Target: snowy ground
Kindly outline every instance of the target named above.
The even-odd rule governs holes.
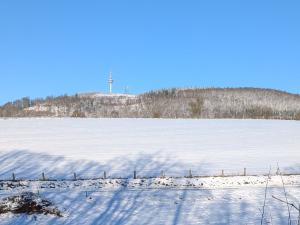
[[[48,215],[30,216],[19,215],[15,216],[11,214],[0,216],[1,224],[33,224],[162,224],[260,224],[265,189],[264,185],[269,176],[240,176],[236,177],[176,178],[124,179],[106,179],[71,181],[28,181],[14,182],[4,181],[0,182],[0,197],[2,198],[30,191],[52,201],[63,214],[62,218]],[[268,186],[264,220],[264,224],[287,224],[288,216],[286,205],[273,198],[273,196],[285,200],[281,177],[284,181],[289,202],[297,204],[300,200],[300,175],[295,176],[270,176]],[[291,216],[293,224],[297,224],[298,212],[291,208]]]
[[[38,180],[33,181],[28,180],[16,181],[0,181],[0,191],[16,191],[21,192],[34,190],[35,191],[49,189],[56,189],[60,190],[65,189],[73,189],[78,190],[93,191],[101,189],[104,190],[110,190],[123,188],[132,190],[137,189],[220,189],[224,188],[257,187],[266,187],[266,181],[268,178],[268,187],[275,187],[279,188],[282,187],[282,179],[285,186],[300,187],[300,175],[294,175],[282,176],[278,175],[272,176],[265,175],[267,176],[243,176],[221,177],[166,177],[144,178],[135,178],[137,179],[129,178],[98,179],[78,180],[44,180],[46,181]]]
[[[50,176],[58,176],[62,177],[71,176],[75,172],[82,176],[94,176],[98,177],[105,169],[109,175],[122,176],[132,175],[134,169],[140,174],[147,175],[158,175],[162,169],[168,175],[184,176],[190,168],[198,175],[205,175],[220,174],[223,168],[225,174],[243,173],[243,168],[247,167],[247,172],[251,174],[267,173],[271,165],[274,173],[278,162],[282,170],[288,172],[300,172],[300,122],[290,121],[240,120],[174,120],[152,119],[50,119],[16,119],[0,120],[0,179],[10,176],[13,171],[19,176],[31,178],[39,176],[43,172]]]
[[[11,179],[13,172],[17,178],[39,179],[43,171],[47,178],[73,178],[74,171],[79,178],[101,178],[105,170],[109,178],[132,177],[134,169],[140,177],[159,176],[163,170],[166,176],[187,176],[190,168],[194,175],[220,175],[222,169],[226,174],[242,174],[245,167],[248,174],[267,174],[270,166],[274,175],[278,162],[282,171],[286,173],[300,173],[300,123],[295,121],[235,120],[176,120],[142,119],[47,119],[14,119],[0,120],[0,179]],[[22,216],[4,215],[0,216],[1,224],[207,224],[260,224],[261,212],[264,196],[265,177],[261,176],[255,177],[247,176],[233,179],[228,177],[222,178],[188,178],[161,180],[149,179],[145,181],[129,179],[125,185],[97,184],[90,186],[89,182],[74,188],[67,186],[53,188],[50,184],[44,183],[45,187],[41,188],[39,183],[29,183],[24,189],[16,188],[12,189],[2,188],[0,198],[28,189],[37,192],[50,199],[65,212],[65,217],[59,218],[44,216]],[[272,198],[272,194],[284,200],[283,190],[278,175],[271,178],[266,207],[266,220],[264,224],[287,224],[287,215],[286,205]],[[289,201],[300,204],[299,176],[289,176],[285,179]],[[291,211],[293,220],[297,218],[296,212]],[[159,181],[170,184],[169,186],[158,184]],[[150,183],[156,185],[150,186],[142,183]],[[119,179],[106,179],[115,182]],[[130,181],[135,184],[132,188]],[[92,181],[97,183],[100,179]],[[72,186],[76,183],[70,181]]]
[[[66,190],[56,191],[48,189],[39,193],[42,197],[50,199],[63,211],[64,217],[60,218],[52,216],[39,215],[35,217],[22,215],[17,216],[11,215],[0,216],[1,224],[106,224],[130,224],[134,225],[141,224],[165,225],[190,224],[230,224],[239,225],[260,224],[262,207],[264,198],[264,188],[253,188],[226,189],[206,189],[200,190],[178,189],[141,189],[129,190],[125,189],[111,190],[100,190],[88,193],[87,198],[85,191],[75,190]],[[288,224],[288,213],[285,204],[279,202],[271,197],[268,197],[266,203],[264,224]],[[287,187],[288,197],[295,202],[300,201],[300,188],[295,188]],[[278,188],[269,188],[269,196],[274,195],[284,199],[284,195],[282,189]],[[293,224],[296,224],[297,214],[296,210],[291,210],[291,216],[293,220]],[[7,193],[2,193],[0,197],[10,196]]]

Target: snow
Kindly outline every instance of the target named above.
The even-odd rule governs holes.
[[[98,224],[130,224],[134,225],[139,224],[167,225],[184,224],[200,224],[204,225],[211,224],[260,224],[262,204],[263,205],[264,188],[240,188],[236,189],[189,190],[187,189],[154,189],[132,190],[121,189],[109,191],[105,190],[100,190],[93,192],[88,192],[86,198],[86,192],[78,190],[68,190],[62,191],[46,190],[39,193],[43,198],[50,199],[63,213],[64,217],[60,218],[52,216],[22,216],[4,215],[0,216],[1,224]],[[285,204],[278,202],[270,196],[266,202],[265,225],[272,220],[272,224],[287,224],[288,216]],[[300,189],[287,187],[287,191],[291,200],[300,202]],[[270,188],[268,196],[274,195],[284,199],[283,190],[278,188]],[[291,213],[294,224],[297,217],[297,212],[291,209]],[[6,197],[6,193],[1,196]]]
[[[79,93],[78,95],[81,97],[99,98],[104,97],[119,97],[130,98],[134,99],[138,97],[138,96],[133,94],[117,93],[100,93],[97,92],[93,93]]]
[[[49,111],[49,108],[51,107],[42,105],[37,105],[35,106],[30,107],[23,109],[26,111],[36,111],[45,112]]]
[[[158,175],[163,169],[167,175],[178,176],[187,175],[190,168],[195,175],[219,175],[223,169],[225,174],[242,174],[245,167],[248,174],[267,174],[271,165],[274,174],[278,163],[284,172],[293,173],[300,172],[300,123],[295,121],[240,120],[189,120],[139,119],[45,119],[16,119],[0,120],[0,156],[2,168],[0,175],[0,179],[6,176],[10,176],[13,171],[19,176],[24,177],[40,176],[43,171],[49,176],[59,176],[63,178],[67,176],[73,176],[73,172],[77,172],[79,175],[88,177],[97,176],[105,170],[110,176],[132,176],[133,170],[137,170],[140,175]]]
[[[278,162],[283,173],[300,173],[300,123],[295,121],[249,120],[208,120],[134,119],[106,119],[27,118],[23,119],[0,119],[0,179],[11,179],[13,172],[18,178],[29,179],[41,179],[42,171],[48,179],[70,179],[66,181],[16,181],[14,189],[8,181],[0,181],[0,199],[4,198],[23,191],[32,191],[52,201],[64,214],[63,218],[41,215],[33,216],[5,214],[0,216],[1,224],[173,224],[260,224],[261,213],[267,176],[262,175],[268,173],[270,166],[272,175],[269,183],[264,224],[287,224],[287,214],[286,205],[271,197],[273,195],[281,199],[285,199],[280,176],[275,175]],[[297,205],[300,201],[300,175],[283,176],[289,200]],[[297,212],[291,209],[293,221],[296,225]],[[92,179],[72,181],[75,171],[78,178]],[[226,176],[242,174],[246,167],[248,176]],[[220,174],[223,169],[226,177],[212,177]],[[136,170],[138,179],[132,179],[134,170]],[[190,169],[192,170],[193,178],[187,178]],[[104,170],[107,174],[108,179],[102,179]],[[166,177],[160,177],[162,170]]]
[[[266,187],[266,181],[268,178],[268,187],[282,187],[281,177],[284,181],[285,186],[296,186],[300,187],[300,175],[292,175],[282,176],[276,175],[274,176],[243,176],[221,177],[194,177],[190,178],[184,177],[166,177],[144,178],[138,178],[134,179],[130,178],[106,178],[79,180],[51,180],[47,181],[35,180],[9,181],[0,181],[0,191],[28,191],[44,189],[75,189],[95,191],[101,189],[106,190],[110,190],[124,188],[133,190],[138,189],[215,189],[249,187]]]

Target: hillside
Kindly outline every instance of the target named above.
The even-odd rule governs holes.
[[[9,102],[0,107],[0,117],[38,117],[42,116],[51,117],[88,117],[141,118],[240,118],[263,119],[275,119],[296,120],[300,120],[300,95],[269,89],[247,88],[238,88],[180,89],[165,89],[144,93],[139,95],[119,94],[115,94],[87,93],[70,96],[65,95],[56,97],[48,97],[44,99],[34,99],[24,98],[13,102]]]

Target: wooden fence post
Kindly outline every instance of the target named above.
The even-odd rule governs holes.
[[[16,181],[15,173],[12,173],[12,181]]]
[[[45,180],[45,175],[43,171],[42,176],[42,180],[45,181],[46,179]]]
[[[134,169],[134,174],[133,178],[136,179],[137,177],[136,171]]]
[[[191,168],[189,171],[189,176],[187,177],[192,178],[193,177],[192,174]]]
[[[74,173],[74,180],[76,181],[77,180],[77,176],[75,172]]]
[[[221,176],[224,177],[224,170],[222,168]]]
[[[246,176],[246,168],[244,168],[244,176]]]
[[[106,171],[104,171],[103,176],[103,177],[105,180],[107,176],[106,175]]]
[[[161,172],[161,177],[164,178],[165,176],[163,169]]]

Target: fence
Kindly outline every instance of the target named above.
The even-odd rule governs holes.
[[[176,172],[167,170],[154,171],[152,170],[143,170],[139,171],[135,170],[131,171],[131,173],[127,171],[126,172],[117,170],[105,171],[107,170],[101,171],[97,174],[93,173],[92,174],[84,173],[71,172],[67,174],[60,175],[50,172],[48,175],[46,171],[39,174],[31,175],[27,176],[22,173],[20,174],[13,172],[9,175],[7,173],[1,176],[0,181],[20,181],[24,180],[35,181],[66,181],[85,180],[108,179],[134,179],[161,178],[165,178],[169,177],[172,178],[188,178],[221,177],[246,176],[266,176],[270,173],[257,173],[249,172],[246,167],[239,171],[235,172],[227,171],[223,169],[218,172],[214,173],[208,174],[190,169],[188,170],[182,170],[181,173],[177,171]],[[271,171],[270,175],[300,175],[300,172],[281,171],[277,170]]]

